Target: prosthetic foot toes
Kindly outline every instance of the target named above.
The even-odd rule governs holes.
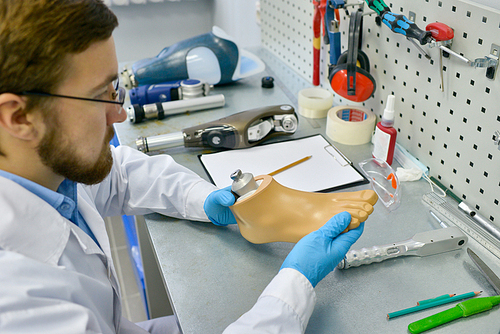
[[[242,236],[252,243],[285,242],[297,242],[304,236],[320,228],[333,216],[345,210],[351,214],[352,220],[346,231],[358,227],[360,223],[365,221],[373,211],[373,206],[379,197],[373,190],[363,190],[355,192],[327,193],[317,193],[301,191],[285,187],[274,180],[270,175],[255,176],[255,181],[261,184],[254,193],[237,201],[231,208],[239,226]]]

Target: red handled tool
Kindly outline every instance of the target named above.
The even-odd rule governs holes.
[[[443,23],[439,22],[435,22],[427,25],[426,27],[426,31],[430,31],[434,40],[438,42],[447,41],[451,41],[454,36],[454,31],[447,25]],[[443,66],[442,61],[443,55],[443,51],[440,47],[439,61],[440,73],[441,91],[444,91]]]
[[[431,23],[426,26],[426,31],[430,31],[433,39],[436,41],[445,41],[452,40],[454,37],[454,31],[447,25],[443,23],[439,22],[433,22],[435,23]]]
[[[322,18],[320,10],[320,1],[313,0],[314,7],[313,22],[313,75],[312,82],[314,86],[318,86],[320,83],[320,59],[321,37],[321,26]]]

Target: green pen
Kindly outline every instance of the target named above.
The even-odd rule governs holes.
[[[490,297],[484,297],[471,299],[460,303],[452,308],[409,324],[408,329],[410,333],[417,334],[462,317],[466,317],[485,311],[489,310],[494,306],[500,304],[500,296],[494,296]]]

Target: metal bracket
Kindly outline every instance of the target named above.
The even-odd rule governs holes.
[[[488,59],[488,63],[486,73],[486,77],[491,80],[495,80],[495,75],[497,71],[498,67],[500,50],[500,46],[499,46],[495,44],[491,44],[490,54],[485,57]]]
[[[416,17],[416,13],[412,11],[409,11],[408,19],[413,22],[415,22]]]
[[[482,58],[476,58],[475,60],[471,60],[464,56],[450,49],[449,46],[451,46],[452,40],[447,41],[440,41],[438,42],[434,41],[428,44],[429,47],[439,47],[443,51],[448,53],[456,57],[466,63],[475,68],[479,67],[482,68],[486,67],[486,77],[491,80],[495,80],[495,75],[497,71],[499,60],[500,50],[500,46],[493,44],[491,45],[490,54]]]
[[[498,146],[498,150],[500,150],[500,131],[496,130],[492,138],[494,142],[494,144]]]
[[[336,9],[343,8],[345,4],[343,0],[329,0],[328,2],[330,6],[331,6]]]
[[[427,44],[429,48],[437,47],[439,48],[442,46],[451,47],[453,40],[454,39],[449,39],[451,40],[437,41],[433,40]]]
[[[335,33],[340,31],[340,22],[338,20],[334,19],[330,21],[328,27],[329,27],[328,30],[330,32]]]

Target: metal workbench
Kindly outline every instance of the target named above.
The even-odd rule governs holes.
[[[145,217],[145,223],[157,261],[172,306],[184,333],[221,333],[223,329],[252,307],[263,290],[277,272],[293,245],[288,243],[251,244],[241,236],[237,226],[219,227],[209,223],[193,222],[152,214]],[[385,317],[387,313],[413,306],[417,301],[449,293],[463,293],[482,290],[482,296],[495,295],[494,291],[469,258],[465,249],[426,257],[402,257],[378,263],[345,270],[335,270],[316,286],[318,300],[306,333],[406,333],[409,323],[451,307],[456,304],[449,304],[390,320]],[[149,121],[136,126],[127,122],[115,126],[120,144],[135,147],[136,136],[149,136],[177,131],[190,126],[214,120],[233,113],[263,106],[287,103],[297,106],[296,96],[299,90],[310,86],[265,50],[254,51],[266,62],[267,72],[235,83],[215,88],[214,93],[223,93],[226,99],[226,107],[174,116],[160,121]],[[364,234],[352,248],[356,249],[387,244],[411,238],[416,233],[441,227],[430,215],[429,210],[421,201],[423,194],[430,192],[430,186],[426,181],[402,182],[402,205],[395,211],[389,213],[381,203],[376,203],[374,211],[366,223]],[[432,330],[428,333],[498,333],[500,329],[500,310],[496,308],[468,318],[463,318]],[[197,156],[212,150],[188,149],[182,147],[162,151],[208,180],[208,177]],[[312,120],[300,117],[298,130],[291,138],[298,138],[317,133],[325,135],[326,119]],[[357,166],[358,162],[371,157],[371,144],[348,146],[331,142],[338,148]],[[470,237],[468,245],[500,276],[499,260]],[[265,75],[274,75],[277,84],[271,89],[261,89],[260,78]],[[370,188],[369,184],[341,191],[353,191]],[[273,140],[290,139],[284,136]]]

